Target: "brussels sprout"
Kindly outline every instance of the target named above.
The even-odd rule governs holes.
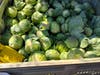
[[[95,51],[87,51],[84,56],[86,58],[93,58],[98,57],[98,56]]]
[[[27,53],[36,52],[34,51],[39,51],[41,46],[40,42],[37,41],[30,38],[26,40],[25,43],[25,50]]]
[[[55,8],[63,8],[62,4],[58,1],[56,0],[54,0],[53,4],[51,5]]]
[[[53,17],[57,17],[62,15],[63,9],[64,8],[55,8],[53,12]]]
[[[95,28],[94,31],[94,33],[98,36],[100,36],[100,28]]]
[[[50,35],[48,30],[44,30],[42,31],[45,36],[49,37],[49,35]]]
[[[30,35],[29,33],[27,37],[34,40],[38,40],[40,38],[38,37],[34,34],[31,33]]]
[[[27,32],[27,30],[28,32],[31,27],[31,24],[29,20],[25,19],[22,20],[18,23],[20,24],[16,24],[11,27],[11,33],[13,34],[17,34],[21,35]]]
[[[27,4],[30,4],[35,5],[37,2],[37,0],[25,0],[26,5]]]
[[[56,50],[54,49],[50,49],[46,51],[45,54],[47,58],[47,59],[52,60],[58,60],[60,56],[59,52]]]
[[[20,10],[25,6],[25,2],[23,2],[23,0],[14,0],[14,6],[18,9],[16,10]]]
[[[39,52],[36,52],[30,55],[28,60],[29,62],[34,61],[32,62],[42,61],[46,61],[46,57],[43,53]]]
[[[13,25],[18,24],[18,20],[17,19],[7,18],[5,20],[5,25],[6,23],[7,27],[11,27]]]
[[[62,52],[60,55],[60,60],[67,60],[68,59],[67,56],[68,52]]]
[[[34,7],[36,11],[39,11],[42,6],[43,5],[39,2],[34,6],[36,7]]]
[[[17,8],[13,6],[12,7],[8,7],[7,10],[7,12],[6,12],[9,17],[14,18],[17,16]]]
[[[74,48],[78,47],[79,44],[79,40],[78,42],[77,38],[70,36],[72,37],[69,37],[64,41],[67,47],[70,48]]]
[[[67,49],[69,48],[67,48],[65,43],[62,41],[58,41],[55,45],[55,49],[59,51],[61,53],[69,50]]]
[[[76,59],[83,58],[85,53],[83,49],[76,48],[72,48],[71,51],[70,49],[67,55],[67,58],[70,59]]]
[[[29,16],[32,15],[33,11],[33,6],[30,4],[29,4],[25,5],[25,6],[22,10],[25,14],[25,15]]]
[[[81,5],[79,4],[75,6],[74,10],[76,13],[80,13],[82,10]]]
[[[53,1],[55,0],[48,0],[49,4],[53,4]]]
[[[40,40],[43,50],[46,50],[50,48],[52,43],[50,38],[46,37],[41,37]]]
[[[33,13],[31,17],[31,19],[33,22],[40,23],[38,22],[42,21],[43,17],[43,14],[37,11]]]
[[[58,16],[56,20],[57,23],[62,24],[66,21],[65,20],[64,17],[60,16]]]
[[[86,48],[89,44],[89,39],[87,38],[83,38],[80,43],[80,47],[82,48]]]
[[[19,11],[17,15],[18,20],[20,20],[20,21],[26,18],[26,16],[24,12],[23,11]]]
[[[71,7],[74,7],[78,5],[78,2],[74,0],[72,1],[71,2]]]
[[[23,33],[21,29],[18,24],[14,24],[16,25],[11,26],[10,30],[13,35],[15,34],[22,35]]]
[[[87,12],[89,17],[92,16],[95,12],[92,7],[88,2],[84,2],[86,3],[83,3],[83,7]]]
[[[52,22],[50,26],[50,30],[52,33],[56,33],[60,32],[60,27],[58,23],[54,21],[55,22]]]
[[[0,36],[0,41],[1,39],[0,43],[5,44],[3,45],[8,45],[8,42],[11,36],[12,36],[9,30],[7,28],[4,33],[1,35]]]
[[[18,24],[18,20],[16,19],[12,19],[12,25]]]
[[[89,42],[93,50],[100,50],[100,38],[98,37],[94,37],[90,39]]]
[[[92,6],[88,3],[87,2],[83,3],[84,9],[88,9]]]
[[[64,34],[60,33],[59,32],[56,36],[56,39],[59,40],[65,40],[66,38],[66,36]]]
[[[48,9],[49,5],[46,1],[42,1],[41,3],[40,12],[46,12]]]
[[[34,26],[32,26],[29,32],[29,34],[34,33],[36,34],[37,30],[38,32],[38,27]]]
[[[41,21],[39,28],[41,30],[49,30],[49,25],[50,27],[48,20],[46,18],[46,21]]]
[[[25,42],[28,38],[28,36],[24,34],[25,35],[21,35],[21,36]]]
[[[89,40],[90,44],[95,45],[95,44],[100,42],[100,39],[99,38],[95,36],[96,37],[93,37]]]
[[[23,48],[19,49],[18,52],[19,53],[25,56],[26,57],[28,57],[27,51],[26,53],[24,46]]]
[[[64,10],[62,14],[62,16],[66,18],[66,17],[70,16],[70,11],[68,10]]]
[[[19,26],[23,34],[29,31],[31,27],[31,22],[29,20],[25,19],[24,19],[19,22]]]
[[[53,20],[53,18],[51,17],[47,17],[47,19],[49,23],[50,24]]]
[[[85,27],[84,30],[86,36],[91,36],[93,32],[93,30],[89,27]]]
[[[84,27],[84,23],[83,20],[81,16],[72,16],[74,17],[70,18],[68,25],[68,27],[70,34],[77,37],[76,33],[78,32],[79,34],[83,32],[84,30],[83,31]]]
[[[85,11],[81,11],[79,15],[81,16],[84,23],[85,24],[87,24],[88,21],[87,16]]]
[[[44,37],[45,37],[44,33],[42,31],[38,30],[36,33],[36,34],[39,38]]]
[[[61,25],[61,31],[64,33],[68,32],[68,25],[69,24],[65,23]]]
[[[11,38],[9,40],[9,46],[17,50],[18,49],[20,49],[23,45],[23,41],[22,37],[17,35],[15,35],[11,36]]]
[[[60,0],[64,8],[68,8],[70,4],[70,0]]]
[[[51,17],[53,16],[54,9],[53,8],[49,8],[47,12],[47,15]]]

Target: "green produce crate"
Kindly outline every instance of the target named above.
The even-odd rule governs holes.
[[[14,63],[6,63],[0,64],[0,72],[7,72],[12,75],[100,75],[100,58],[85,58],[87,59],[83,59],[69,60],[62,60],[50,61],[34,62],[30,62]],[[83,2],[87,1],[91,3],[96,10],[97,15],[100,15],[100,0],[78,0],[79,2]]]

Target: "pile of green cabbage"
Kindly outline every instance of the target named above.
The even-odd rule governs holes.
[[[9,4],[9,5],[6,9],[5,13],[4,20],[6,27],[4,31],[1,35],[0,40],[1,43],[8,45],[16,50],[25,56],[25,60],[23,61],[36,61],[55,60],[63,60],[72,59],[89,58],[100,57],[100,16],[96,16],[96,13],[92,6],[88,3],[87,2],[83,3],[82,4],[77,2],[76,0],[13,0],[13,2]]]

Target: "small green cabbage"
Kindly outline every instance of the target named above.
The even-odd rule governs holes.
[[[58,33],[56,36],[56,40],[65,40],[66,38],[66,36],[62,33]]]
[[[98,36],[100,36],[100,28],[95,28],[94,31],[94,33]]]
[[[46,51],[45,54],[47,58],[47,59],[52,60],[58,60],[60,57],[60,55],[58,51],[54,49],[50,49]]]
[[[64,16],[65,18],[70,16],[70,11],[68,10],[64,10],[62,14],[63,18]]]
[[[95,36],[96,37],[91,38],[89,41],[90,44],[93,50],[100,50],[100,38]]]
[[[54,21],[54,22],[51,23],[50,27],[50,31],[55,34],[56,33],[60,32],[60,27],[58,23]]]
[[[37,34],[35,33],[39,30],[38,27],[33,25],[30,30],[29,33],[29,34],[33,33]]]
[[[8,7],[7,10],[7,12],[6,12],[9,17],[14,18],[17,16],[17,8],[13,6],[12,7]]]
[[[30,58],[27,60],[30,62],[35,62],[42,61],[46,61],[46,56],[41,52],[36,52],[32,54],[28,57]]]
[[[40,38],[45,37],[45,33],[44,35],[43,31],[38,30],[36,33],[36,35]]]
[[[18,20],[17,19],[7,18],[6,17],[5,22],[6,26],[9,27],[14,26],[12,25],[18,24]]]
[[[46,1],[42,1],[41,4],[40,12],[46,12],[48,9],[49,5]]]
[[[13,35],[19,34],[17,35],[22,35],[23,33],[21,29],[18,24],[14,24],[16,25],[11,26],[10,30]]]
[[[20,49],[19,48],[18,53],[24,55],[25,57],[29,57],[28,56],[27,52],[26,52],[24,47]]]
[[[53,8],[49,8],[47,12],[47,15],[51,17],[52,17],[54,13],[53,14],[54,10]]]
[[[25,5],[25,6],[22,10],[25,14],[27,16],[33,15],[32,14],[34,10],[33,11],[33,6],[30,4],[29,4]]]
[[[20,49],[23,45],[23,41],[22,37],[17,35],[14,35],[10,37],[9,42],[9,46],[17,50],[18,49]]]
[[[65,23],[61,25],[61,31],[64,33],[68,32],[68,25],[69,24]]]
[[[18,20],[20,20],[20,21],[26,18],[26,16],[24,12],[22,11],[18,11],[17,16]]]
[[[41,37],[40,40],[43,50],[46,50],[50,48],[52,43],[50,38],[48,37]]]
[[[85,35],[87,36],[91,36],[93,32],[93,30],[89,27],[85,27],[84,30]]]
[[[84,27],[84,23],[83,20],[81,16],[74,16],[71,18],[70,19],[68,23],[69,31],[71,35],[73,35],[77,37],[77,33],[76,35],[77,31],[79,34],[83,32],[84,30],[83,31]]]
[[[79,44],[79,40],[78,42],[77,38],[70,36],[72,37],[69,37],[64,41],[65,43],[68,48],[77,48]]]
[[[40,51],[41,46],[40,42],[35,40],[31,38],[30,38],[26,40],[25,43],[25,50],[28,54],[29,53],[37,51]]]
[[[30,4],[35,5],[37,2],[37,0],[25,0],[26,5],[27,4]]]
[[[14,5],[17,9],[18,10],[24,9],[22,8],[25,6],[25,2],[22,1],[24,0],[14,0]]]
[[[31,23],[28,19],[24,19],[19,22],[19,27],[21,30],[23,34],[29,31],[31,27]]]
[[[43,14],[37,11],[32,14],[31,19],[33,22],[40,23],[43,19]]]
[[[5,45],[6,45],[10,44],[8,43],[11,36],[12,36],[9,30],[7,28],[4,33],[1,35],[0,34],[0,39],[1,41],[0,42]]]
[[[70,59],[79,59],[84,57],[85,51],[83,49],[77,48],[72,48],[72,49],[68,51],[67,58]]]
[[[63,11],[63,8],[61,7],[62,8],[58,7],[60,8],[55,8],[53,12],[53,17],[61,16]]]
[[[62,52],[60,55],[60,60],[67,60],[68,59],[67,56],[68,52]]]
[[[35,35],[36,34],[31,33],[27,35],[27,37],[34,40],[38,40],[40,38]]]
[[[57,23],[62,24],[65,22],[65,18],[62,16],[58,16],[56,20]]]
[[[37,3],[35,7],[35,9],[36,11],[45,12],[48,10],[49,4],[45,1],[41,1]]]
[[[98,57],[97,53],[94,51],[87,51],[84,56],[86,58],[93,58]]]
[[[64,52],[69,50],[68,49],[66,45],[63,41],[58,41],[55,45],[55,49],[59,51],[60,53]]]
[[[76,13],[80,13],[82,10],[81,6],[82,7],[79,3],[78,5],[75,6],[74,10]]]
[[[87,38],[83,38],[80,42],[80,47],[82,48],[86,48],[89,44],[89,39]]]

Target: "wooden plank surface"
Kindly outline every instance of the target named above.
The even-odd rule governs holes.
[[[87,58],[85,59],[81,59],[67,60],[56,60],[48,61],[36,62],[38,61],[34,62],[26,62],[12,63],[4,63],[0,64],[0,69],[8,68],[12,68],[23,67],[30,67],[43,66],[47,66],[60,65],[64,65],[77,64],[81,64],[92,63],[96,63],[100,62],[100,58],[93,58],[89,59]]]

